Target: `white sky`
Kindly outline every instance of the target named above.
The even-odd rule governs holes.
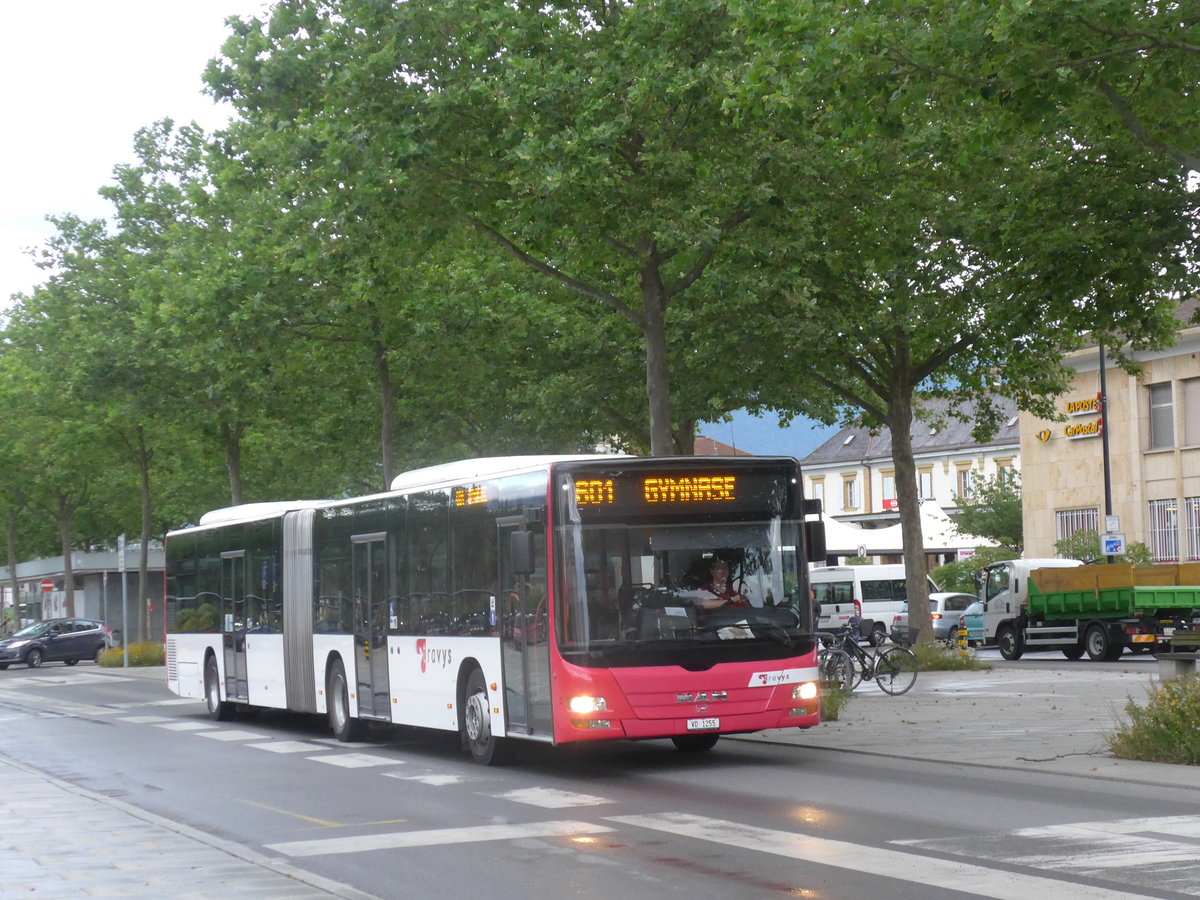
[[[201,92],[203,69],[229,34],[223,20],[230,15],[250,16],[262,14],[269,4],[261,0],[11,0],[5,4],[0,33],[0,120],[6,125],[0,149],[0,310],[16,292],[28,292],[49,274],[35,266],[27,250],[43,245],[52,232],[45,215],[71,213],[87,218],[107,217],[111,209],[96,191],[110,182],[113,166],[133,161],[132,142],[135,131],[167,116],[179,123],[195,120],[210,131],[226,122],[229,114]]]

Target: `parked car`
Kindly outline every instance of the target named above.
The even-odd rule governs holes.
[[[936,640],[951,641],[955,640],[960,618],[967,608],[978,600],[974,595],[952,592],[933,592],[929,596],[931,618],[933,630],[933,635]],[[901,611],[893,616],[892,626],[906,626],[908,623],[907,602]],[[979,627],[982,632],[982,619]]]
[[[982,646],[985,642],[983,607],[983,601],[977,600],[970,604],[959,618],[959,627],[968,630],[968,645],[973,646]]]
[[[58,618],[40,621],[24,627],[10,636],[0,640],[0,670],[7,669],[11,664],[22,663],[33,669],[44,662],[61,661],[73,666],[81,659],[96,660],[102,652],[111,645],[111,633],[107,626],[100,620],[75,618]]]

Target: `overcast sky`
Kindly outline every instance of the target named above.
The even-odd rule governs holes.
[[[0,105],[6,133],[0,144],[0,307],[16,292],[26,292],[45,279],[45,273],[35,267],[27,251],[42,245],[53,231],[44,220],[47,214],[71,213],[88,218],[107,217],[111,210],[96,191],[108,182],[115,164],[133,162],[132,143],[135,131],[167,116],[181,123],[194,120],[211,130],[227,121],[227,113],[200,92],[205,63],[217,54],[228,32],[223,20],[230,15],[250,16],[262,12],[269,5],[259,0],[15,0],[5,4],[0,37]]]

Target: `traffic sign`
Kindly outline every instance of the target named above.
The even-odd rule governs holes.
[[[1103,554],[1107,556],[1122,555],[1125,553],[1125,535],[1122,533],[1106,533],[1101,536]]]
[[[50,592],[54,590],[55,586],[55,582],[49,578],[45,578],[40,583],[40,589],[44,592]]]

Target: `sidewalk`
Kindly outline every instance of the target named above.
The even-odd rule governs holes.
[[[764,732],[754,735],[754,740],[798,746],[1111,780],[1148,783],[1200,790],[1200,767],[1114,759],[1106,752],[1106,739],[1126,717],[1123,710],[1130,697],[1142,706],[1159,675],[1155,662],[1149,658],[1115,666],[1082,660],[1067,666],[1038,667],[1036,663],[991,661],[992,670],[920,673],[912,690],[896,698],[885,694],[874,685],[859,686],[837,720],[810,729]]]
[[[35,897],[45,900],[118,897],[166,898],[196,900],[237,900],[243,898],[306,900],[378,900],[372,896],[303,871],[238,844],[224,840],[47,775],[0,756],[0,795],[5,813],[0,819],[0,900]],[[165,684],[163,668],[96,669],[96,673],[157,679]]]
[[[1105,754],[1105,736],[1112,731],[1130,697],[1142,703],[1158,675],[1152,660],[1113,666],[1082,662],[1052,669],[1019,663],[997,663],[992,670],[921,673],[909,694],[891,698],[873,685],[859,687],[838,720],[811,729],[764,732],[735,738],[819,749],[966,764],[1106,780],[1153,783],[1200,791],[1200,768],[1116,760]],[[5,815],[0,820],[0,900],[33,896],[49,900],[104,897],[237,898],[342,898],[372,900],[368,895],[295,869],[286,863],[0,758],[0,795],[5,798]],[[164,681],[163,668],[95,669],[96,673]]]

